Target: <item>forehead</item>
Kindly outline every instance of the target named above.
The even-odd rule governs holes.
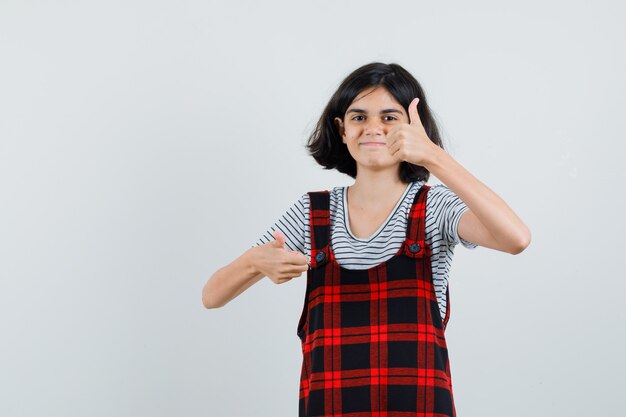
[[[402,106],[398,102],[384,87],[376,86],[378,87],[368,88],[358,93],[348,108],[351,108],[357,105],[360,107],[363,106],[382,106],[396,108],[401,110]]]

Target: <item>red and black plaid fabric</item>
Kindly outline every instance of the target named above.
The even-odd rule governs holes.
[[[399,250],[391,259],[367,270],[351,270],[339,266],[330,245],[330,195],[328,191],[310,192],[311,265],[307,274],[306,296],[297,331],[302,343],[303,360],[301,371],[299,401],[299,416],[392,417],[422,416],[427,417],[456,417],[447,348],[444,332],[449,316],[449,305],[444,321],[441,317],[432,279],[430,250],[425,241],[425,219],[426,195],[431,186],[423,185],[416,195],[409,214],[406,238]]]

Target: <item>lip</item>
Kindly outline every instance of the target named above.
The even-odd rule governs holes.
[[[379,146],[385,145],[385,143],[381,142],[364,142],[360,144],[362,145]]]

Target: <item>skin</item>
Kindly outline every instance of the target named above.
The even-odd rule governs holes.
[[[461,238],[485,247],[513,254],[521,253],[530,243],[531,237],[530,230],[507,204],[492,190],[476,178],[444,150],[432,142],[425,131],[418,114],[419,98],[415,98],[409,106],[408,113],[383,86],[363,90],[350,104],[343,119],[335,119],[343,140],[357,165],[357,174],[354,184],[348,188],[350,224],[360,224],[382,218],[381,222],[395,205],[407,186],[399,178],[399,166],[402,161],[425,167],[460,198],[470,208],[462,216],[458,225],[458,233]],[[367,145],[366,142],[380,142],[385,145]],[[397,112],[384,112],[390,109]]]

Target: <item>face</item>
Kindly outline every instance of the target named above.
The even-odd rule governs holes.
[[[368,88],[359,93],[348,107],[343,122],[339,117],[335,118],[335,122],[339,128],[343,143],[347,146],[350,153],[357,163],[357,167],[386,168],[400,164],[390,153],[387,146],[386,136],[389,130],[398,124],[410,122],[407,113],[391,94],[384,87]]]

